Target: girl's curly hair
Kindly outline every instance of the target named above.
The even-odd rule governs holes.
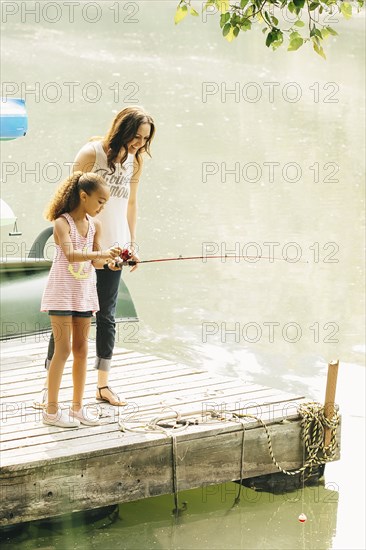
[[[142,152],[146,152],[150,157],[150,145],[155,133],[155,124],[151,116],[146,113],[141,107],[135,106],[125,108],[116,115],[108,132],[105,138],[106,143],[108,148],[107,157],[108,166],[113,174],[115,171],[115,161],[121,149],[124,148],[124,155],[120,162],[122,166],[128,157],[128,143],[134,139],[140,125],[146,123],[150,124],[150,133],[145,145],[136,153],[135,157],[139,165],[140,157]]]
[[[107,185],[104,179],[100,176],[94,173],[77,171],[68,178],[60,185],[50,203],[46,209],[44,214],[46,219],[50,221],[54,221],[64,213],[67,213],[75,209],[80,204],[80,191],[84,191],[89,195],[96,190],[102,185]]]

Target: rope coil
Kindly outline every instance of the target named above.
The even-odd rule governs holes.
[[[302,466],[296,470],[287,470],[281,467],[274,456],[271,437],[267,426],[261,418],[253,415],[236,415],[242,417],[249,417],[257,420],[265,430],[269,451],[272,461],[279,471],[287,475],[292,476],[305,472],[307,469],[311,472],[313,466],[323,464],[330,461],[334,458],[337,447],[337,442],[336,435],[340,420],[340,416],[337,409],[331,419],[327,419],[324,414],[324,406],[316,402],[311,402],[298,405],[298,413],[302,417],[301,424],[301,438],[304,444],[306,460]],[[324,442],[325,428],[331,429],[331,438],[329,446],[325,446]]]

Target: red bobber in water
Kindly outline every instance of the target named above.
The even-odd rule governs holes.
[[[299,522],[304,523],[307,521],[307,516],[303,513],[301,513],[298,518]]]

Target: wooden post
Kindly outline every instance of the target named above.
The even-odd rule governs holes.
[[[328,419],[332,418],[334,414],[335,410],[335,399],[339,360],[335,361],[331,361],[328,365],[328,369],[326,391],[325,397],[324,412],[324,416]],[[331,437],[331,430],[326,427],[325,432],[324,443],[327,447],[330,443]]]

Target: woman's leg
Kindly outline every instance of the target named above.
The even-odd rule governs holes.
[[[47,357],[45,361],[45,367],[48,371],[54,352],[54,349],[55,345],[53,333],[52,331],[51,334],[49,341],[47,353]]]
[[[99,310],[96,315],[96,359],[95,368],[99,370],[107,372],[110,370],[115,340],[115,313],[117,302],[119,285],[121,276],[121,271],[104,270],[96,269],[97,279],[97,290],[99,302]]]
[[[116,395],[107,388],[108,384],[112,358],[115,341],[115,313],[118,295],[118,291],[121,275],[121,271],[104,270],[97,270],[97,289],[100,309],[96,316],[96,360],[95,367],[98,371],[98,388],[103,388],[101,395],[97,390],[97,398],[103,397],[112,404],[117,405],[123,405],[127,403],[120,401]]]
[[[47,357],[45,360],[46,376],[44,380],[43,388],[42,389],[33,402],[33,407],[37,409],[43,409],[47,401],[47,393],[49,374],[49,369],[50,365],[54,352],[54,339],[52,331],[51,333],[48,348]]]
[[[85,385],[87,366],[88,338],[91,322],[91,318],[79,317],[73,317],[73,332],[72,341],[73,363],[72,371],[73,381],[73,390],[72,409],[75,411],[79,411],[83,404],[83,398]]]
[[[65,363],[71,352],[71,343],[70,343],[72,324],[72,316],[50,316],[51,324],[55,342],[55,348],[49,369],[47,411],[50,414],[54,414],[58,412],[58,395]]]

